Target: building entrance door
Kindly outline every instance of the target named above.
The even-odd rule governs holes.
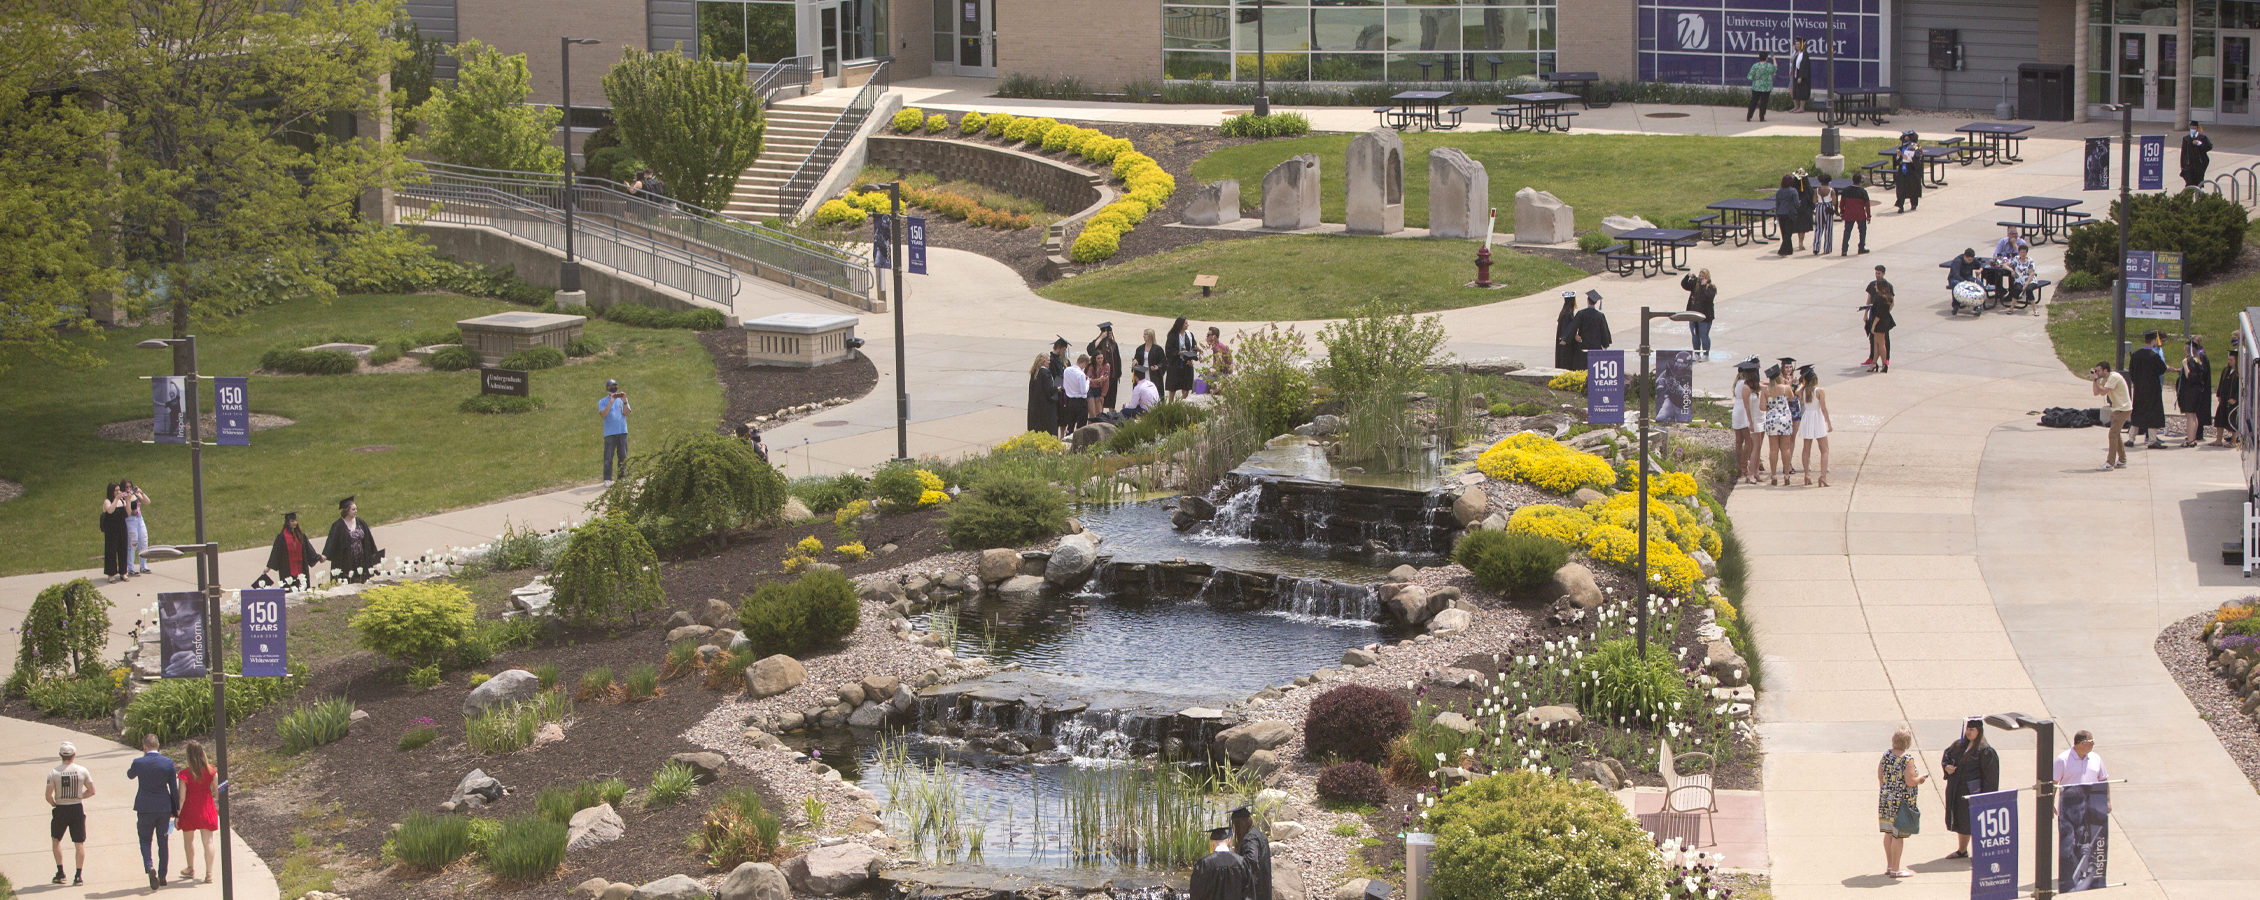
[[[998,74],[995,52],[994,0],[936,0],[949,7],[952,23],[955,74],[961,76],[994,77]]]
[[[2223,32],[2220,38],[2218,94],[2215,121],[2225,124],[2248,125],[2260,124],[2260,110],[2253,102],[2256,72],[2252,57],[2256,41],[2260,41],[2260,32]]]
[[[2172,30],[2154,30],[2121,27],[2114,32],[2113,67],[2114,101],[2135,105],[2134,119],[2138,121],[2172,121],[2178,92],[2184,88],[2176,62],[2178,35]]]

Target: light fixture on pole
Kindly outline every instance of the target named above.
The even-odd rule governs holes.
[[[1256,67],[1257,81],[1257,93],[1253,103],[1253,114],[1259,116],[1266,116],[1270,114],[1266,77],[1266,50],[1264,30],[1264,10],[1259,0],[1258,6],[1248,13],[1254,17],[1257,39]]]
[[[906,231],[902,210],[900,180],[881,184],[867,184],[860,187],[863,192],[886,190],[890,197],[892,210],[888,238],[890,246],[890,264],[893,274],[894,301],[893,306],[895,341],[895,377],[897,388],[897,407],[898,459],[908,460],[907,437],[908,398],[907,391],[903,282]]]
[[[228,775],[226,676],[220,629],[218,559],[218,544],[207,541],[201,451],[200,385],[195,334],[176,339],[148,339],[135,344],[138,349],[172,351],[175,375],[184,378],[187,440],[191,458],[193,519],[196,543],[186,550],[175,546],[152,546],[142,554],[147,558],[170,559],[192,552],[198,554],[197,588],[204,595],[206,639],[206,670],[211,680],[215,745],[216,783],[226,783]],[[232,856],[229,835],[230,802],[224,790],[215,797],[221,841],[220,868],[222,900],[232,900]]]
[[[2119,222],[2118,260],[2122,268],[2121,277],[2114,280],[2113,295],[2113,315],[2116,368],[2123,371],[2127,363],[2125,274],[2123,268],[2130,248],[2131,204],[2132,115],[2135,105],[2131,103],[2106,104],[2105,109],[2120,113],[2122,120],[2121,184],[2117,215]]]
[[[575,217],[575,181],[571,141],[573,109],[570,97],[570,51],[573,44],[592,45],[600,43],[598,39],[561,37],[561,102],[562,114],[560,131],[563,148],[565,245],[565,258],[559,270],[559,292],[576,293],[582,291],[579,266],[574,247]]]
[[[1641,369],[1636,387],[1639,395],[1639,442],[1637,459],[1638,535],[1637,571],[1640,584],[1636,599],[1635,616],[1636,645],[1639,656],[1645,658],[1651,584],[1648,563],[1649,455],[1650,412],[1653,399],[1653,379],[1651,367],[1650,321],[1663,318],[1681,322],[1699,322],[1708,319],[1704,314],[1692,311],[1654,312],[1643,306],[1640,313],[1640,340],[1638,351]]]
[[[2054,820],[2057,790],[2053,765],[2054,724],[2052,720],[2036,718],[2020,712],[1985,715],[1984,722],[1992,727],[2010,731],[2030,728],[2036,733],[2036,827],[2030,831],[2034,839],[2035,885],[2034,900],[2048,900],[2056,894],[2052,869],[2056,859],[2053,843],[2056,833]]]

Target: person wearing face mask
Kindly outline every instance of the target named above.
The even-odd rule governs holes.
[[[2209,153],[2213,146],[2212,142],[2203,132],[2200,124],[2193,121],[2181,144],[2181,174],[2187,189],[2195,189],[2204,181],[2209,162]]]

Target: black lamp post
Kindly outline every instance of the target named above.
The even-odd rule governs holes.
[[[2120,277],[2115,280],[2113,291],[2114,305],[2113,310],[2116,368],[2122,371],[2126,368],[2126,278],[2123,270],[2129,249],[2131,221],[2132,121],[2133,103],[2106,104],[2106,110],[2120,112],[2122,119],[2122,145],[2120,199],[2118,206],[2119,232],[2118,260],[2123,268]]]
[[[564,292],[579,292],[581,288],[579,267],[574,248],[575,214],[575,177],[571,154],[572,106],[570,98],[570,49],[575,44],[592,45],[600,43],[597,39],[561,37],[561,95],[562,116],[560,133],[563,147],[563,170],[565,178],[564,214],[565,220],[565,258],[561,265],[559,276],[559,291]]]
[[[1640,342],[1637,352],[1640,358],[1641,369],[1637,387],[1639,395],[1639,448],[1636,462],[1638,502],[1638,570],[1641,583],[1635,613],[1636,644],[1640,657],[1645,658],[1650,591],[1648,563],[1649,453],[1650,411],[1653,399],[1653,378],[1651,370],[1650,321],[1660,318],[1683,322],[1704,321],[1707,317],[1702,313],[1690,311],[1653,312],[1647,307],[1642,307],[1640,317]]]
[[[1843,113],[1835,107],[1841,100],[1836,93],[1836,50],[1837,44],[1834,11],[1834,0],[1829,0],[1826,10],[1826,32],[1825,37],[1827,52],[1827,89],[1830,106],[1830,117],[1841,121]],[[1824,125],[1822,136],[1822,155],[1841,156],[1841,142],[1839,128],[1834,125]],[[1811,54],[1808,43],[1807,55]]]
[[[1253,102],[1253,113],[1258,116],[1266,116],[1270,114],[1266,75],[1266,46],[1263,0],[1257,0],[1256,6],[1250,13],[1253,17],[1257,34],[1257,94]]]
[[[902,214],[900,180],[883,184],[864,184],[861,189],[866,192],[884,190],[889,193],[892,209],[888,239],[891,245],[890,264],[893,274],[894,301],[893,306],[897,400],[898,459],[908,460],[907,439],[907,393],[903,282],[906,229]]]
[[[143,554],[147,558],[172,559],[191,553],[198,554],[197,585],[205,600],[206,666],[212,686],[217,784],[228,781],[226,678],[219,609],[218,544],[207,541],[201,455],[200,377],[197,371],[196,335],[175,339],[152,339],[139,342],[136,348],[173,351],[174,374],[184,378],[188,445],[191,459],[193,518],[196,544],[189,546],[151,546]],[[232,900],[232,859],[229,824],[230,802],[224,790],[215,797],[221,838],[220,859],[221,894],[224,900]]]
[[[2031,830],[2035,863],[2034,900],[2049,900],[2056,894],[2053,870],[2056,856],[2053,844],[2056,832],[2054,821],[2057,786],[2054,782],[2053,756],[2054,723],[2050,720],[2034,718],[2019,711],[1984,716],[1985,723],[1996,728],[2013,731],[2028,728],[2034,730],[2036,738],[2036,826]]]

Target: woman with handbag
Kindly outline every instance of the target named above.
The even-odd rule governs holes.
[[[1928,779],[1917,770],[1911,749],[1914,733],[1903,725],[1892,734],[1891,747],[1881,758],[1878,770],[1879,792],[1878,809],[1879,829],[1884,835],[1883,842],[1887,865],[1886,875],[1895,878],[1911,877],[1913,873],[1900,866],[1906,839],[1920,831],[1920,812],[1917,802],[1917,788]]]
[[[1984,738],[1985,723],[1979,717],[1966,720],[1963,736],[1949,746],[1942,756],[1942,770],[1949,779],[1946,788],[1946,815],[1948,828],[1958,835],[1958,850],[1947,858],[1953,859],[1969,858],[1971,831],[1968,798],[1972,795],[1999,791],[1999,761],[1997,753]]]

